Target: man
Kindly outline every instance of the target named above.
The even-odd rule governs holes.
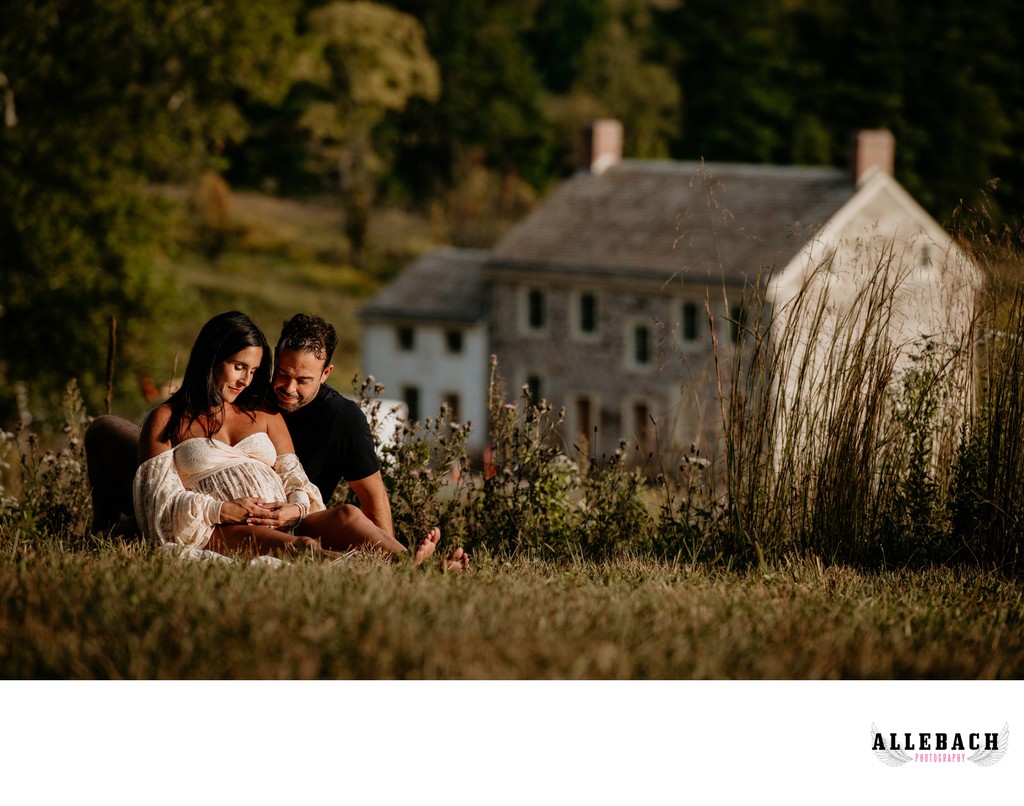
[[[336,329],[320,317],[297,314],[284,324],[275,352],[275,362],[272,386],[276,401],[290,432],[296,452],[309,478],[320,489],[325,505],[329,502],[340,480],[344,478],[359,500],[360,507],[370,520],[390,534],[394,534],[390,505],[383,482],[372,436],[365,416],[358,405],[325,384],[334,367],[330,362],[337,344]]]
[[[338,342],[335,328],[320,317],[298,314],[285,322],[275,350],[275,365],[272,386],[275,404],[284,417],[299,458],[311,481],[319,488],[326,505],[343,477],[356,495],[366,517],[393,537],[394,533],[391,511],[367,421],[359,406],[324,384],[334,368],[331,359]],[[132,483],[138,464],[139,427],[122,418],[106,415],[95,418],[85,434],[85,446],[94,512],[92,531],[105,533],[115,528],[122,514],[132,515]]]

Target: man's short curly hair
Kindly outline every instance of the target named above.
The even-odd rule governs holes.
[[[299,313],[295,315],[283,323],[281,334],[275,349],[275,356],[280,354],[282,349],[298,350],[310,352],[323,361],[325,369],[330,362],[337,345],[338,340],[335,328],[321,317]]]

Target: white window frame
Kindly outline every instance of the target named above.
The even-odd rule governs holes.
[[[699,302],[692,300],[682,300],[679,304],[679,344],[685,349],[697,349],[704,345],[707,338],[707,328],[706,317],[702,317],[703,306]],[[693,338],[689,338],[686,332],[687,328],[686,311],[691,305],[695,312],[695,322],[696,334]]]
[[[417,384],[403,384],[400,389],[402,397],[403,404],[406,408],[406,414],[409,422],[419,421],[422,416],[423,402],[423,398],[422,387]],[[416,402],[415,411],[409,404],[409,393],[412,393],[416,398]]]
[[[724,321],[728,335],[728,344],[735,348],[742,338],[746,338],[744,331],[749,330],[751,317],[749,306],[745,299],[738,302],[732,302],[727,306]]]
[[[601,298],[596,292],[587,290],[576,290],[571,293],[571,326],[570,330],[574,338],[581,341],[594,342],[599,340],[601,328]],[[585,331],[582,326],[583,299],[586,295],[594,298],[594,313],[595,327],[593,331]]]
[[[657,342],[654,324],[647,318],[635,317],[626,321],[624,339],[624,361],[626,368],[636,372],[646,373],[653,372],[657,364]],[[650,337],[648,346],[649,358],[645,363],[637,360],[637,349],[636,332],[641,327],[645,329]]]
[[[532,336],[546,336],[549,332],[551,317],[550,292],[547,288],[537,285],[520,286],[518,296],[518,321],[521,334]],[[538,327],[531,324],[530,317],[530,297],[532,292],[537,292],[542,295],[543,309],[543,324]]]

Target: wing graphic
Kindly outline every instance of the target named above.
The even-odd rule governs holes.
[[[1002,731],[999,736],[998,744],[999,746],[997,750],[979,750],[966,759],[980,766],[989,766],[994,764],[1001,760],[1007,749],[1009,732],[1008,723],[1005,723]]]
[[[881,736],[884,750],[873,750],[879,761],[889,766],[898,767],[908,762],[912,761],[912,757],[901,749],[893,749],[886,741],[883,734],[878,731],[874,723],[871,724],[871,731],[872,745],[874,745],[876,736]]]

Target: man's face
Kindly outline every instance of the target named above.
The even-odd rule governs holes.
[[[282,411],[293,412],[314,400],[333,368],[332,364],[324,368],[323,361],[310,351],[282,349],[277,356],[274,369],[273,388],[278,404]]]

